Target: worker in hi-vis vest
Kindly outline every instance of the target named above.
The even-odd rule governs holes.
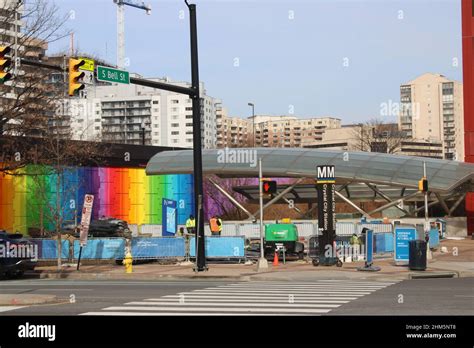
[[[214,236],[219,236],[221,235],[222,227],[222,221],[219,217],[215,216],[213,216],[209,221],[211,233]]]
[[[186,222],[186,226],[185,224],[188,233],[193,234],[195,234],[195,219],[193,215],[190,215],[188,220]]]

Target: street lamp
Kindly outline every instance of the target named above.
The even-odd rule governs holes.
[[[253,147],[255,147],[255,118],[254,105],[255,107],[254,103],[249,102],[248,105],[249,106],[253,107],[252,108],[253,125]]]

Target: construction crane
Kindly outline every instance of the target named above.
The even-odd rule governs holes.
[[[143,10],[145,10],[147,15],[151,15],[151,7],[143,2],[140,4],[136,2],[132,1],[120,0],[112,0],[117,6],[117,66],[119,69],[123,69],[125,64],[125,13],[124,9],[125,5]]]

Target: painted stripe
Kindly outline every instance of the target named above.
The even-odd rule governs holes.
[[[284,291],[272,290],[244,290],[222,289],[201,289],[199,290],[194,290],[193,293],[212,293],[217,294],[221,293],[234,294],[244,293],[261,294],[265,294],[263,293],[270,294],[281,293]],[[327,290],[317,290],[305,291],[290,289],[292,290],[288,290],[288,294],[322,294],[326,293],[331,294],[358,294],[363,295],[372,293],[369,291],[364,291],[342,290],[335,291]],[[181,294],[186,294],[184,293],[178,293]]]
[[[207,311],[214,312],[222,311],[229,312],[276,312],[272,308],[265,308],[243,307],[238,308],[228,307],[221,307],[217,308],[211,307],[201,307],[197,308],[183,307],[159,307],[151,306],[147,307],[131,306],[113,306],[102,309],[108,311],[195,311],[199,311],[203,312]],[[310,309],[304,308],[298,309],[282,308],[278,308],[277,312],[294,313],[328,313],[331,309],[324,309],[314,308]]]
[[[177,293],[180,295],[184,295],[185,297],[191,295],[210,295],[214,296],[227,295],[253,295],[274,296],[279,295],[287,297],[290,295],[296,296],[307,297],[311,296],[316,297],[339,297],[344,296],[357,297],[361,297],[365,295],[370,294],[370,292],[366,293],[347,293],[325,292],[302,293],[290,292],[282,294],[282,292],[255,292],[251,291],[229,292],[216,292],[208,291],[206,292],[189,292]]]
[[[191,298],[187,297],[184,299],[184,303],[195,302],[261,302],[263,301],[267,303],[289,303],[289,298],[271,299],[264,299],[266,298],[258,299],[233,299],[211,298]],[[324,299],[318,300],[303,300],[299,298],[293,298],[294,303],[341,303],[341,304],[350,302],[350,300],[328,300]],[[181,303],[181,298],[161,298],[159,299],[147,299],[140,303],[146,303],[148,304],[163,301],[176,302]]]
[[[275,300],[285,300],[289,298],[289,295],[282,295],[260,296],[245,295],[239,296],[240,295],[232,296],[234,295],[217,296],[202,294],[204,295],[194,294],[189,295],[184,295],[185,299],[191,298],[200,299],[251,299],[264,300],[268,299]],[[328,299],[335,300],[352,300],[356,299],[361,296],[351,296],[353,297],[342,296],[338,297],[328,296],[320,297],[322,296],[302,295],[298,295],[293,297],[296,299],[303,300],[324,300]],[[161,300],[162,298],[179,299],[183,297],[180,295],[167,295],[160,298],[156,298],[146,299],[145,301]]]
[[[210,287],[205,289],[218,289],[216,288],[223,289],[259,289],[263,288],[270,289],[294,289],[298,290],[325,289],[360,290],[378,290],[386,287],[384,286],[380,287],[380,286],[375,287],[361,286],[344,286],[322,285],[318,285],[316,286],[301,287],[285,286],[230,286]]]
[[[0,306],[0,312],[4,312],[11,311],[27,307],[29,306]]]
[[[233,307],[240,307],[245,306],[254,308],[255,307],[263,307],[282,308],[286,307],[295,308],[336,308],[340,306],[340,304],[317,304],[283,303],[233,303],[229,302],[223,303],[210,303],[198,302],[192,303],[188,302],[184,303],[168,302],[155,302],[151,305],[166,306],[179,306],[183,307],[194,306],[205,306],[220,307],[224,306]],[[129,302],[124,305],[139,306],[143,305],[147,306],[151,304],[148,302]]]
[[[133,312],[113,312],[90,312],[78,314],[85,316],[282,316],[293,315],[298,316],[302,314],[298,313],[287,313],[283,314],[279,313],[229,313],[224,312],[220,313],[215,312],[211,313],[187,313],[165,312],[155,313]]]

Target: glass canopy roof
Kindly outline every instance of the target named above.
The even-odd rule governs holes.
[[[258,165],[257,158],[261,158],[263,175],[267,177],[315,177],[317,165],[335,165],[335,170],[337,183],[358,182],[366,182],[384,184],[405,187],[417,187],[418,180],[423,176],[423,162],[426,162],[430,191],[450,192],[465,182],[472,183],[474,178],[474,164],[452,161],[418,157],[368,152],[351,152],[331,150],[296,148],[233,148],[225,150],[221,149],[203,150],[203,170],[205,174],[216,174],[221,176],[240,177],[258,177]],[[163,151],[152,157],[147,166],[146,171],[147,175],[175,174],[190,174],[193,170],[193,150]],[[232,163],[239,159],[239,163]]]

